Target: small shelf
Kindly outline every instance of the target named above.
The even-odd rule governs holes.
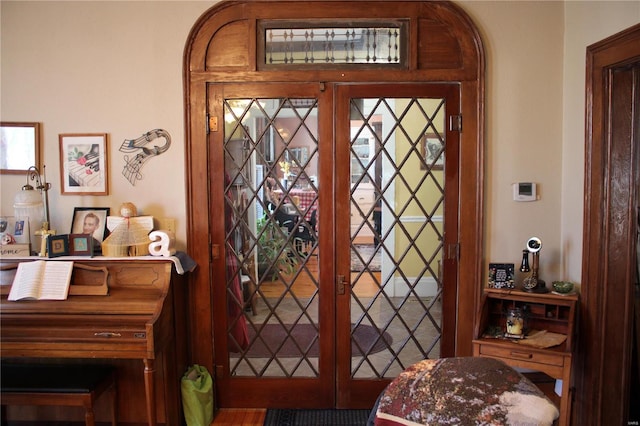
[[[549,293],[530,293],[519,290],[485,289],[482,295],[479,313],[475,327],[475,339],[473,340],[474,356],[486,356],[500,359],[512,366],[543,372],[553,378],[562,380],[564,385],[560,402],[560,416],[558,424],[564,426],[570,424],[571,402],[571,380],[572,360],[575,338],[575,321],[577,313],[578,295],[561,296]],[[549,345],[531,346],[523,344],[522,339],[513,339],[505,338],[507,310],[518,307],[524,312],[525,326],[529,333],[534,330],[567,336],[553,336]],[[557,344],[561,339],[565,341]]]
[[[483,294],[482,311],[476,329],[475,337],[480,338],[486,334],[487,330],[506,329],[506,314],[509,309],[520,308],[524,313],[527,330],[542,330],[567,335],[567,350],[571,350],[573,346],[573,332],[577,295],[563,296],[551,294],[543,294],[529,293],[517,290],[486,289]]]

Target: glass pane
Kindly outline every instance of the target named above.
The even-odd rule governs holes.
[[[316,66],[320,64],[364,64],[397,65],[401,63],[402,46],[405,42],[403,27],[399,22],[384,26],[338,27],[312,28],[266,28],[263,33],[265,49],[264,54],[264,64],[269,65],[312,65]]]
[[[317,99],[228,99],[224,101],[225,129],[224,148],[226,177],[227,281],[229,361],[232,375],[243,377],[318,377],[318,218],[318,170]]]
[[[354,378],[395,377],[408,366],[422,359],[439,357],[442,320],[441,301],[441,269],[443,230],[445,120],[444,99],[351,99],[351,284],[353,289],[351,301],[352,341],[357,344],[356,330],[366,327],[375,329],[376,342],[358,350],[360,355],[352,358],[351,373]]]

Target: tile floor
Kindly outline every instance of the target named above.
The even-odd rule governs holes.
[[[359,319],[363,324],[374,324],[379,328],[386,327],[386,331],[393,339],[392,347],[370,355],[365,360],[361,357],[352,357],[352,376],[358,378],[395,377],[408,366],[426,357],[433,358],[439,357],[439,327],[441,323],[441,302],[428,299],[409,299],[397,309],[392,305],[400,305],[403,299],[397,298],[382,301],[378,300],[372,303],[372,298],[360,298],[360,303],[365,306],[369,306],[366,317],[358,304],[352,302],[352,322],[356,323]],[[261,377],[315,377],[318,367],[318,358],[308,358],[304,360],[297,358],[280,358],[276,360],[267,358],[241,358],[233,353],[230,359],[232,374],[238,376]],[[256,316],[247,311],[247,320],[255,324],[279,322],[266,305],[270,303],[281,322],[287,324],[316,322],[318,315],[318,304],[316,300],[285,298],[279,302],[275,299],[258,300]],[[431,316],[425,316],[425,308],[432,303],[429,310]],[[415,330],[412,337],[407,329]],[[303,315],[303,309],[306,305],[306,314]]]

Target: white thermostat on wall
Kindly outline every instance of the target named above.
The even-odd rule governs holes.
[[[525,202],[537,200],[537,184],[533,182],[519,182],[513,184],[513,197],[514,201],[521,201]]]

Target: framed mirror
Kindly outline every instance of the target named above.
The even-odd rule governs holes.
[[[1,122],[0,129],[0,174],[23,174],[32,166],[40,167],[40,123],[22,122]]]

